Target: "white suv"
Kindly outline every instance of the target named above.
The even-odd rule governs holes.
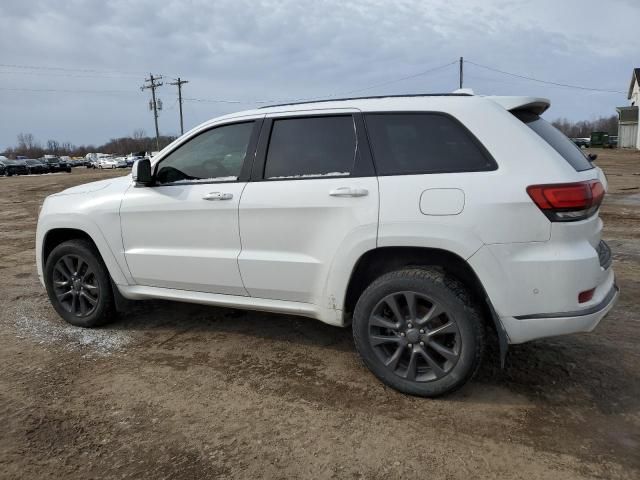
[[[528,97],[483,97],[460,94],[347,99],[275,106],[229,115],[206,122],[179,138],[151,160],[138,160],[131,175],[78,186],[46,198],[36,229],[38,273],[58,314],[74,325],[92,327],[112,319],[124,299],[164,299],[300,315],[341,327],[352,325],[356,348],[371,371],[386,384],[409,394],[433,396],[451,391],[468,381],[478,368],[485,345],[485,331],[497,333],[503,360],[507,345],[544,337],[592,330],[612,307],[618,295],[608,247],[601,239],[602,223],[597,213],[606,189],[606,178],[573,143],[539,116],[550,106],[547,99]]]

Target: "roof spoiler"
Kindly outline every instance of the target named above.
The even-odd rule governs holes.
[[[525,111],[540,115],[546,111],[550,106],[550,100],[545,98],[539,97],[509,96],[492,96],[487,97],[500,105],[507,110],[512,112],[517,111]]]

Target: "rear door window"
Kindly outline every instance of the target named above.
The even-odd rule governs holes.
[[[578,147],[566,136],[552,125],[536,114],[524,111],[520,112],[517,111],[512,113],[544,140],[559,154],[577,171],[584,171],[594,168],[592,164]]]
[[[354,119],[350,114],[341,116],[331,116],[278,119],[274,120],[266,158],[264,178],[269,179],[284,179],[347,176],[353,171],[357,146]]]
[[[489,154],[474,136],[458,121],[447,115],[439,113],[377,113],[365,115],[366,125],[377,170],[379,175],[402,175],[496,170],[497,166]]]

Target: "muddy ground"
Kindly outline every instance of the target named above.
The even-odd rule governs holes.
[[[436,400],[412,398],[386,388],[365,369],[355,353],[350,331],[299,318],[163,302],[147,302],[108,326],[94,331],[68,327],[53,311],[37,278],[34,260],[34,239],[37,210],[46,195],[76,184],[123,173],[74,169],[72,174],[0,178],[0,477],[5,478],[322,478],[524,478],[640,478],[640,154],[600,150],[598,164],[607,172],[611,189],[601,213],[605,223],[604,237],[613,249],[616,274],[622,293],[618,305],[593,333],[539,341],[511,348],[506,369],[500,370],[496,358],[487,358],[477,379],[452,396]]]

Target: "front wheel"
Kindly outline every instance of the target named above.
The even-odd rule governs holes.
[[[468,293],[461,283],[437,270],[425,268],[410,268],[384,274],[371,284],[363,293],[357,303],[353,319],[353,332],[356,347],[366,366],[385,384],[404,393],[427,397],[436,397],[456,390],[473,377],[480,365],[485,343],[483,321],[471,302]]]
[[[87,241],[78,239],[65,242],[54,248],[47,259],[44,272],[46,289],[50,300],[57,313],[70,324],[83,327],[93,327],[101,325],[112,319],[115,314],[113,294],[109,275],[95,247]]]

